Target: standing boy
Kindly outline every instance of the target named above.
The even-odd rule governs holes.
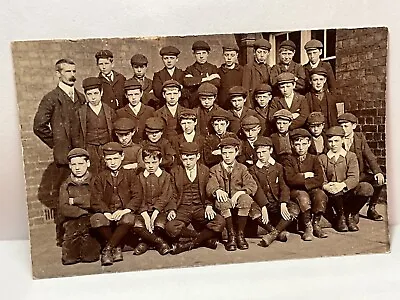
[[[256,86],[253,93],[255,102],[255,107],[254,109],[256,113],[261,122],[261,135],[265,136],[269,136],[272,132],[270,123],[268,118],[269,104],[272,99],[272,89],[270,85],[266,84],[261,84]]]
[[[143,104],[148,105],[154,108],[156,108],[158,101],[155,99],[152,88],[152,80],[146,76],[148,65],[148,61],[147,57],[141,54],[134,54],[130,60],[133,72],[133,76],[129,79],[135,79],[141,84],[143,93],[142,100]]]
[[[325,119],[324,115],[320,112],[311,112],[307,119],[307,126],[309,131],[311,135],[311,144],[309,150],[309,154],[319,155],[328,151],[328,144],[326,136],[324,132],[325,123]]]
[[[254,116],[246,116],[242,121],[241,125],[241,129],[244,134],[245,138],[241,143],[241,152],[237,159],[241,163],[249,167],[253,165],[257,160],[256,151],[254,145],[258,138],[261,130],[260,120]]]
[[[273,142],[274,155],[273,155],[276,160],[281,163],[283,162],[285,156],[292,154],[292,150],[290,141],[289,130],[293,119],[292,114],[287,109],[282,109],[275,112],[273,116],[275,121],[276,129],[277,127],[277,132],[271,135],[272,144]]]

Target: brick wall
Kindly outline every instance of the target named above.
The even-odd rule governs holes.
[[[387,28],[368,28],[364,29],[343,29],[337,30],[336,53],[336,75],[339,87],[339,92],[341,99],[345,102],[346,110],[352,112],[358,117],[360,128],[364,133],[381,166],[385,169],[385,159],[386,155],[385,144],[385,117],[386,71],[387,49],[388,33]]]
[[[148,76],[152,78],[154,72],[164,67],[158,52],[161,47],[169,44],[177,46],[182,52],[177,66],[184,69],[194,61],[191,50],[192,43],[198,39],[204,39],[209,43],[212,49],[209,57],[209,61],[219,66],[222,62],[222,43],[226,41],[235,41],[234,35],[212,35],[214,36],[170,37],[143,39],[126,38],[122,39],[92,39],[75,41],[67,40],[14,42],[12,46],[17,94],[19,110],[25,170],[27,198],[29,211],[30,226],[36,226],[46,223],[53,222],[52,209],[57,201],[54,183],[56,169],[52,163],[52,151],[35,136],[32,131],[33,119],[40,101],[45,94],[56,87],[58,81],[54,69],[54,65],[57,60],[64,57],[69,57],[75,61],[77,68],[77,82],[76,86],[80,91],[83,78],[90,76],[96,76],[98,72],[95,62],[94,55],[99,49],[109,49],[114,53],[115,69],[128,77],[133,76],[130,64],[130,59],[134,53],[145,53],[149,60]]]

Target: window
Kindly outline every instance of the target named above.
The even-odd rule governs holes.
[[[312,39],[316,39],[322,42],[324,46],[323,52],[320,58],[324,61],[328,61],[331,65],[335,73],[336,57],[336,29],[328,29],[326,30],[312,30],[311,33],[311,37]]]

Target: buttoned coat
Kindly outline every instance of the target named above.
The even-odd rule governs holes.
[[[328,141],[326,136],[324,132],[322,132],[321,137],[322,135],[324,148],[322,152],[322,153],[317,153],[317,152],[314,139],[313,138],[309,139],[311,140],[311,144],[308,151],[311,154],[318,155],[324,153],[327,153],[329,149]]]
[[[103,89],[102,102],[108,105],[112,109],[116,110],[126,105],[128,102],[125,96],[124,85],[126,80],[125,76],[113,70],[114,77],[112,82],[108,80],[99,72],[98,78],[101,80]]]
[[[230,105],[229,99],[229,95],[228,93],[230,88],[234,86],[241,86],[243,78],[243,67],[237,63],[233,69],[227,68],[225,64],[222,64],[220,68],[218,68],[218,73],[221,77],[220,82],[220,87],[218,93],[217,101],[219,106],[225,109],[229,109]]]
[[[177,106],[176,112],[174,117],[169,110],[166,105],[165,105],[156,111],[155,111],[154,115],[155,117],[159,117],[163,119],[165,123],[164,131],[163,136],[167,139],[172,143],[172,139],[176,137],[176,135],[182,132],[182,130],[179,123],[179,115],[183,108],[179,103]]]

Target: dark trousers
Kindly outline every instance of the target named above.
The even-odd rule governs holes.
[[[355,195],[355,191],[352,190],[345,193],[341,193],[338,195],[328,195],[329,202],[334,208],[337,215],[345,215],[345,216],[357,214],[370,198],[366,196]]]
[[[316,188],[308,191],[300,190],[291,190],[290,197],[291,195],[291,199],[299,205],[301,212],[305,212],[309,210],[313,213],[324,213],[327,205],[328,199],[325,193],[322,189]]]
[[[54,220],[56,227],[56,242],[58,246],[62,246],[63,239],[65,230],[63,226],[63,223],[65,219],[61,214],[59,208],[59,201],[56,201],[55,209],[54,214]],[[70,174],[70,170],[68,165],[57,165],[57,171],[55,181],[55,190],[57,191],[57,195],[56,199],[58,199],[58,195],[60,188],[61,184],[65,181]]]
[[[105,164],[103,154],[103,152],[101,148],[103,146],[99,145],[94,145],[88,144],[87,146],[86,144],[86,149],[88,152],[90,156],[90,166],[89,170],[91,174],[95,176],[105,169]]]
[[[378,185],[376,180],[375,179],[373,174],[367,174],[363,173],[360,177],[360,182],[366,182],[372,185],[373,189],[374,190],[369,202],[370,205],[376,205],[378,202],[382,191],[385,185]]]

